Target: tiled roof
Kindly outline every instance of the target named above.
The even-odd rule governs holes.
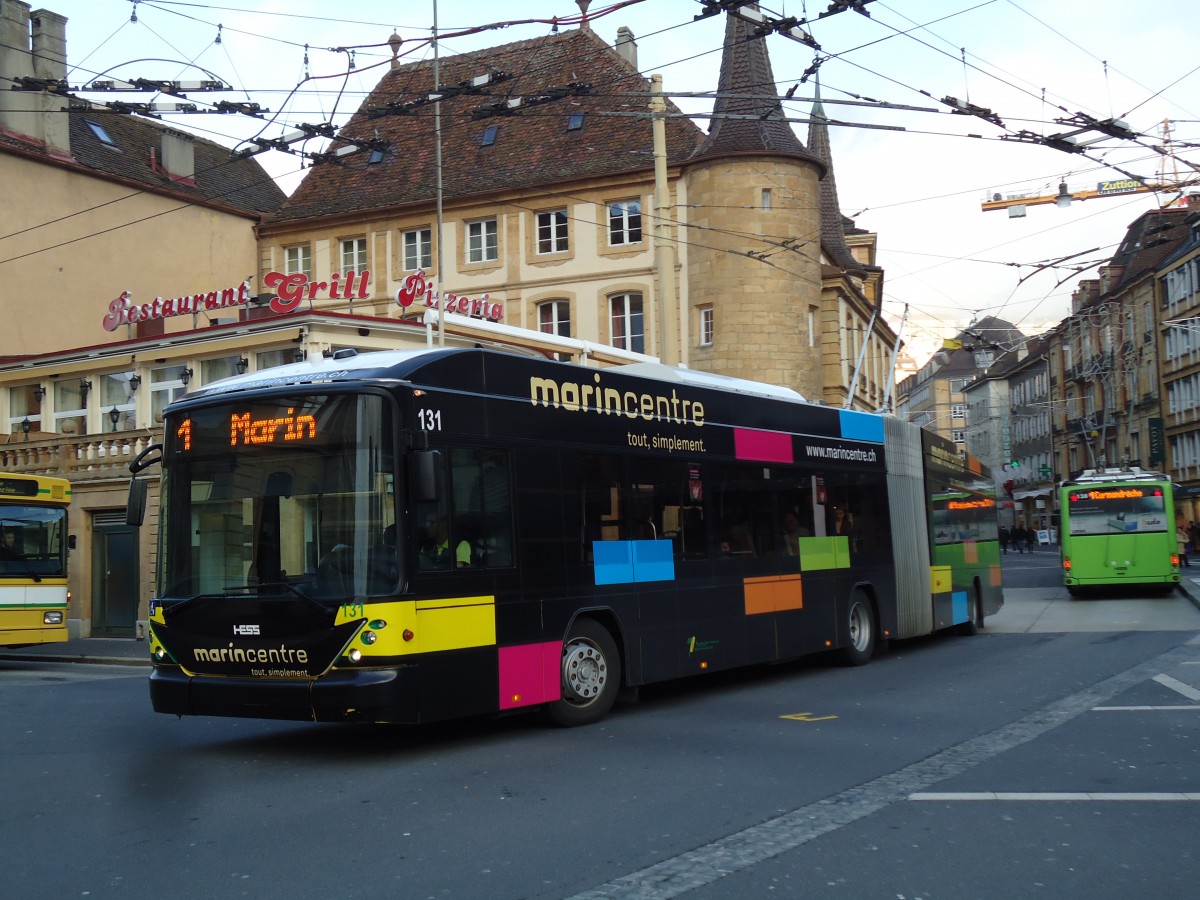
[[[175,181],[151,166],[151,152],[161,162],[163,124],[133,115],[116,113],[102,109],[73,109],[69,109],[71,161],[49,154],[44,146],[28,143],[10,135],[0,135],[0,151],[8,149],[101,177],[110,176],[200,202],[232,208],[255,217],[278,208],[286,196],[254,158],[231,159],[229,148],[201,138],[194,138],[194,184]],[[105,144],[87,124],[89,120],[101,126],[112,140],[112,146]]]
[[[1124,267],[1116,284],[1110,287],[1110,293],[1122,289],[1151,271],[1190,236],[1190,229],[1186,224],[1189,209],[1159,209],[1146,212],[1131,224],[1121,245],[1111,261],[1111,265]]]
[[[724,51],[710,134],[692,159],[750,152],[770,152],[794,154],[814,163],[820,170],[825,163],[806,149],[785,118],[777,93],[774,76],[764,38],[756,35],[750,24],[734,15],[727,15]]]
[[[464,94],[444,100],[441,105],[443,196],[449,198],[550,185],[653,169],[651,122],[648,115],[648,82],[590,29],[576,29],[439,60],[439,81],[446,88],[495,70],[514,77],[486,88],[484,94]],[[433,89],[432,61],[421,61],[389,70],[341,133],[361,140],[382,139],[390,146],[377,163],[370,163],[370,151],[347,155],[342,162],[316,165],[271,221],[280,224],[301,219],[357,213],[431,201],[436,191],[434,104],[412,107],[408,113],[370,117],[368,112],[425,98]],[[472,115],[486,105],[514,97],[528,98],[574,82],[590,85],[590,92],[529,107],[518,114],[476,118]],[[702,139],[702,132],[688,119],[680,117],[666,120],[669,163],[685,161]],[[480,140],[488,128],[496,128],[492,144],[483,147]],[[583,114],[581,128],[568,130],[569,116]]]

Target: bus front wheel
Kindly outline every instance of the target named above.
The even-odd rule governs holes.
[[[873,609],[868,599],[861,593],[856,593],[851,597],[846,616],[846,623],[848,643],[841,649],[841,659],[844,664],[851,666],[861,666],[869,662],[873,655],[876,641],[876,622]]]
[[[562,698],[550,704],[548,711],[551,719],[559,725],[574,726],[594,723],[608,713],[617,698],[621,681],[621,663],[617,646],[608,630],[595,620],[584,618],[576,621],[564,642],[561,662]]]

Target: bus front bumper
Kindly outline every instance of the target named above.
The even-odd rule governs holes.
[[[217,716],[327,722],[381,722],[415,724],[421,720],[415,702],[416,667],[354,670],[334,670],[315,680],[280,680],[193,676],[174,666],[156,665],[150,674],[149,687],[153,709],[157,712],[176,715]]]

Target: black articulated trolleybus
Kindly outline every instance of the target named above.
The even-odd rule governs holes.
[[[592,723],[608,711],[620,690],[679,677],[834,650],[850,664],[865,664],[881,642],[952,628],[970,634],[1002,604],[995,500],[989,473],[947,441],[897,419],[811,404],[786,389],[653,364],[598,369],[490,350],[442,349],[335,355],[216,382],[172,403],[165,411],[164,442],[130,465],[135,474],[161,459],[157,587],[150,609],[151,699],[158,712],[326,721],[422,722],[541,706],[560,724]],[[135,476],[130,495],[130,521],[144,518],[147,483]]]

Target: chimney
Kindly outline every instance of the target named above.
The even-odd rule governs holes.
[[[66,36],[67,17],[44,9],[38,9],[32,13],[32,53],[33,73],[36,78],[65,84],[67,75]],[[70,156],[68,98],[61,94],[45,92],[37,95],[42,124],[41,136],[49,152]]]
[[[632,32],[628,27],[622,26],[618,29],[616,42],[614,48],[617,53],[630,64],[633,69],[638,70],[637,45]]]
[[[185,183],[191,185],[195,185],[194,139],[190,136],[179,132],[163,130],[161,140],[161,160],[159,167],[163,174],[173,181]]]
[[[13,79],[30,77],[55,81],[66,80],[65,16],[39,9],[31,15],[29,4],[15,0],[0,0],[0,82],[11,83]],[[54,156],[70,157],[68,107],[69,101],[66,96],[49,91],[17,90],[0,89],[0,130],[43,146]]]

